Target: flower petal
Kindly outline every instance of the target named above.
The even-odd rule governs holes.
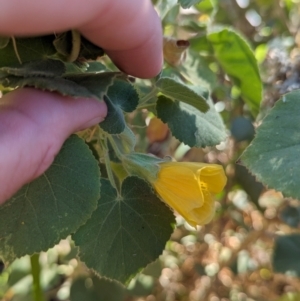
[[[215,164],[208,164],[200,170],[200,178],[201,182],[205,182],[208,186],[208,190],[213,193],[219,193],[223,190],[225,185],[226,185],[227,179],[222,166]]]
[[[153,184],[157,192],[161,195],[168,196],[166,195],[171,194],[178,199],[185,200],[186,206],[189,206],[188,211],[203,205],[203,197],[200,184],[196,175],[189,169],[184,166],[169,166],[162,168],[159,172],[157,180]]]
[[[213,197],[209,191],[207,190],[207,186],[205,189],[203,186],[204,202],[203,206],[194,209],[190,214],[190,220],[193,220],[196,225],[202,225],[206,224],[210,222],[214,216],[215,212],[215,202]],[[192,224],[188,219],[187,221],[192,225]]]
[[[220,193],[226,184],[226,177],[222,166],[214,164],[210,164],[189,162],[164,162],[159,164],[160,168],[156,180],[151,183],[163,201],[185,218],[188,223],[193,226],[206,224],[212,220],[215,210],[213,193]]]

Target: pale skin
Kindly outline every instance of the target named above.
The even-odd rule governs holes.
[[[69,29],[77,29],[87,38],[94,43],[102,47],[118,67],[123,71],[131,75],[142,78],[151,78],[158,74],[162,65],[162,36],[160,20],[153,8],[150,0],[53,0],[49,1],[15,0],[2,0],[1,4],[0,17],[0,36],[32,36],[65,31]],[[84,129],[100,122],[105,118],[107,111],[105,104],[94,99],[73,99],[53,93],[28,88],[17,90],[6,95],[0,101],[0,204],[6,201],[24,185],[44,173],[51,164],[67,137],[74,132]]]

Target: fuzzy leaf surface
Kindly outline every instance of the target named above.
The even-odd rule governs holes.
[[[77,230],[89,218],[96,207],[100,191],[99,179],[100,175],[98,165],[87,145],[79,138],[74,134],[65,143],[49,169],[41,176],[32,182],[24,186],[9,200],[0,206],[0,256],[6,263],[10,263],[15,259],[24,255],[47,250],[61,240]]]
[[[77,231],[73,236],[76,245],[79,246],[79,256],[81,260],[85,262],[88,267],[91,268],[101,275],[125,283],[141,269],[157,258],[162,252],[173,230],[171,225],[175,220],[173,214],[167,206],[159,200],[150,187],[145,181],[137,177],[127,177],[122,184],[121,197],[118,198],[116,191],[111,185],[109,181],[104,179],[101,180],[101,197],[99,200],[97,209],[93,214],[90,220]]]
[[[88,73],[82,74],[66,75],[64,78],[77,84],[85,88],[93,94],[99,99],[102,100],[104,96],[107,92],[109,88],[117,77],[122,76],[122,73],[118,72],[102,72],[100,73]]]
[[[282,100],[277,101],[275,105],[259,126],[255,138],[240,158],[242,162],[257,178],[260,181],[269,187],[282,192],[285,196],[295,198],[300,200],[300,189],[299,185],[300,173],[300,163],[299,159],[300,147],[300,124],[299,120],[300,100],[300,91],[296,90],[285,95]]]
[[[74,97],[92,97],[96,98],[95,94],[83,86],[72,81],[61,77],[26,77],[12,76],[8,76],[0,80],[0,81],[4,87],[15,88],[20,87],[18,88],[27,87],[33,87],[44,91],[57,92],[63,95],[66,95]]]
[[[10,75],[22,77],[31,77],[35,76],[50,77],[54,77],[61,76],[65,71],[65,66],[63,62],[58,60],[50,59],[44,59],[46,60],[41,60],[33,61],[26,63],[23,64],[16,67],[4,67],[0,68],[0,78],[4,75]]]
[[[213,46],[215,55],[224,70],[232,80],[234,84],[240,88],[242,96],[254,117],[256,117],[259,111],[262,97],[262,84],[256,59],[254,54],[247,42],[237,33],[234,30],[224,29],[223,30],[209,34],[208,39]]]
[[[206,113],[199,112],[192,106],[178,101],[174,101],[167,97],[160,95],[158,99],[156,108],[158,117],[165,123],[167,123],[173,135],[180,141],[192,147],[199,147],[214,146],[218,144],[226,138],[226,133],[224,124],[219,114],[215,110],[211,101],[210,104],[210,110]]]
[[[10,75],[1,78],[0,74],[0,82],[4,87],[15,88],[20,87],[24,87],[28,86],[47,91],[54,91],[64,95],[75,97],[90,97],[96,98],[102,101],[104,95],[107,91],[110,85],[112,85],[114,80],[120,73],[114,72],[105,72],[101,73],[77,74],[67,75],[63,77],[57,76],[52,77],[49,75],[48,77],[44,76],[20,76]]]
[[[104,130],[110,134],[119,134],[124,131],[126,124],[123,112],[132,112],[137,106],[139,101],[139,97],[137,92],[133,86],[128,82],[116,79],[109,89],[106,97],[104,97],[104,101],[105,101],[108,109],[108,113],[104,121],[100,123],[100,127]]]
[[[171,78],[164,77],[159,79],[156,84],[160,92],[171,99],[181,101],[188,104],[193,106],[202,112],[207,112],[209,108],[206,98],[208,94],[205,95],[204,90],[198,89],[198,91],[191,88],[186,85],[175,80]]]

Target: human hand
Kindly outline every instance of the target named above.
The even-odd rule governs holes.
[[[69,29],[77,29],[87,38],[94,43],[101,46],[119,68],[126,73],[142,78],[153,77],[159,72],[162,64],[162,35],[160,21],[153,8],[150,0],[110,0],[64,1],[56,0],[40,2],[8,0],[3,0],[0,15],[0,35],[9,36],[25,36],[40,35],[65,31]],[[92,99],[73,99],[54,93],[40,91],[28,88],[14,91],[4,96],[0,102],[0,181],[1,185],[0,194],[0,204],[9,198],[24,185],[42,174],[51,164],[66,138],[72,133],[98,123],[105,118],[107,111],[105,104]]]

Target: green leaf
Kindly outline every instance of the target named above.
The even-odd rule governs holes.
[[[256,136],[250,145],[243,154],[241,158],[242,162],[257,178],[260,181],[271,188],[281,191],[285,196],[295,198],[300,200],[300,189],[299,185],[300,171],[300,163],[299,159],[300,147],[300,124],[299,120],[300,100],[300,91],[296,90],[283,96],[283,100],[279,100],[263,121],[257,130]]]
[[[218,144],[226,138],[226,131],[222,120],[219,114],[215,110],[211,100],[210,103],[210,110],[205,114],[196,110],[191,106],[187,104],[172,100],[164,96],[159,96],[157,103],[157,116],[165,123],[167,123],[173,134],[180,141],[192,147],[194,146],[199,147],[214,146]]]
[[[64,78],[77,84],[85,88],[102,100],[104,96],[107,92],[109,87],[113,84],[114,80],[118,77],[123,77],[122,73],[118,72],[103,72],[101,73],[94,73],[72,74],[67,74]]]
[[[124,155],[123,154],[122,161],[123,167],[127,170],[129,174],[143,178],[148,179],[152,179],[154,182],[157,178],[158,173],[160,169],[160,168],[159,164],[165,162],[170,161],[170,158],[164,158],[164,159],[154,156],[151,154],[133,152],[131,153]]]
[[[215,55],[224,70],[236,85],[240,88],[242,96],[254,117],[258,114],[262,97],[262,84],[256,59],[254,54],[247,42],[238,34],[232,30],[224,29],[223,30],[209,34],[207,39],[211,42],[214,49]]]
[[[193,5],[198,3],[202,1],[203,0],[178,0],[178,3],[184,8],[189,8]]]
[[[105,278],[101,278],[94,276],[86,278],[81,276],[81,277],[76,279],[72,281],[72,285],[70,291],[70,301],[124,301],[127,292],[125,288],[120,283]],[[91,284],[87,287],[86,283],[88,278]]]
[[[201,34],[203,35],[196,36],[190,39],[189,40],[190,44],[190,48],[195,51],[200,52],[204,52],[211,53],[212,51],[212,46],[208,39],[207,35]],[[199,70],[199,73],[201,73],[201,70]]]
[[[102,129],[110,134],[119,134],[124,131],[126,123],[123,112],[132,112],[137,106],[139,101],[139,97],[137,92],[133,86],[129,82],[119,80],[115,80],[114,84],[108,89],[107,97],[104,97],[104,102],[105,100],[108,109],[108,113],[104,121],[99,124]]]
[[[184,64],[181,68],[180,73],[184,76],[191,82],[195,85],[199,87],[207,87],[209,83],[210,90],[215,90],[218,86],[218,79],[215,73],[210,69],[209,65],[210,63],[207,59],[198,54],[200,53],[190,50],[187,56]],[[206,100],[208,97],[208,93],[204,91],[202,93]]]
[[[104,95],[104,100],[106,104],[107,108],[107,115],[104,121],[103,121],[99,124],[101,128],[105,131],[110,134],[120,134],[125,128],[126,123],[124,115],[121,109],[112,102],[109,97],[105,96]]]
[[[16,48],[22,62],[23,63],[31,61],[40,60],[48,58],[56,53],[53,43],[54,35],[48,35],[50,36],[45,36],[33,38],[16,38]],[[9,42],[5,48],[0,49],[0,67],[10,66],[15,65],[20,65],[19,61],[12,43],[12,39],[10,39]]]
[[[88,68],[88,63],[86,62],[82,62],[78,63],[77,61],[73,62],[64,62],[64,63],[66,70],[64,76],[72,74],[72,75],[77,74],[79,74],[86,73]]]
[[[52,77],[61,76],[65,71],[65,66],[63,62],[58,60],[48,59],[44,59],[46,60],[39,60],[26,63],[23,64],[16,67],[4,67],[0,68],[1,76],[2,78],[5,75],[12,75],[22,77],[40,76],[45,77]],[[3,76],[2,75],[3,72]]]
[[[168,0],[166,1],[159,1],[159,2],[156,6],[157,9],[159,13],[161,20],[163,20],[168,13],[174,6],[178,6],[177,4],[177,0]]]
[[[265,189],[264,185],[260,182],[259,183],[256,179],[249,171],[245,166],[238,164],[234,165],[235,169],[234,174],[235,175],[234,179],[248,195],[253,203],[256,205],[259,210],[263,211],[263,210],[260,203],[259,204],[259,199],[261,195]]]
[[[49,169],[41,176],[32,182],[24,186],[8,201],[0,207],[0,257],[8,264],[18,257],[29,254],[46,250],[79,228],[89,218],[96,207],[99,196],[99,170],[98,165],[87,145],[79,138],[74,134],[65,143]]]
[[[171,78],[161,78],[157,81],[156,85],[161,93],[170,98],[174,100],[178,100],[193,106],[202,112],[206,112],[210,109],[206,99],[208,95],[207,91],[203,91],[199,92],[192,89],[195,87],[190,87]]]
[[[65,57],[65,58],[69,56],[72,50],[73,45],[72,40],[72,31],[69,31],[61,33],[57,35],[53,41],[53,44],[59,56]]]
[[[101,73],[77,74],[67,75],[64,77],[52,77],[32,76],[26,77],[16,76],[12,76],[0,77],[0,83],[5,87],[15,88],[20,87],[24,87],[28,86],[37,88],[43,90],[59,92],[60,94],[75,97],[91,97],[96,98],[102,101],[104,95],[107,91],[109,86],[113,83],[115,77],[119,76],[121,74],[118,72],[105,72]]]
[[[293,274],[291,275],[300,277],[300,234],[292,234],[290,235],[282,236],[278,236],[275,240],[274,252],[273,259],[273,267],[276,272]]]
[[[30,87],[34,87],[41,90],[50,91],[54,91],[59,93],[63,95],[66,95],[74,97],[92,97],[96,98],[97,96],[83,86],[67,79],[60,77],[26,77],[12,76],[8,76],[3,79],[0,79],[0,83],[5,87],[15,88]]]
[[[135,135],[128,126],[129,125],[126,125],[123,132],[120,134],[116,135],[112,135],[112,137],[116,145],[122,154],[123,153],[129,153],[133,152],[136,144],[136,137]]]
[[[135,110],[137,106],[139,101],[139,97],[137,92],[133,85],[126,81],[120,80],[116,80],[112,86],[109,89],[107,94],[112,101],[116,105],[125,112],[131,112]]]
[[[118,196],[115,190],[111,185],[108,180],[102,179],[101,184],[101,197],[98,203],[98,208],[93,214],[90,220],[77,231],[73,236],[75,243],[80,249],[79,256],[81,260],[85,262],[87,266],[103,276],[114,279],[125,283],[141,269],[157,258],[162,252],[173,230],[171,224],[174,223],[174,216],[168,207],[162,202],[158,198],[147,183],[138,177],[128,177],[123,181],[121,195],[122,196]]]
[[[103,64],[97,61],[90,61],[86,63],[88,64],[88,66],[86,72],[89,73],[96,73],[101,72],[108,71],[106,66]]]
[[[206,14],[211,14],[215,11],[217,3],[217,1],[215,0],[203,0],[194,6],[199,11]]]

